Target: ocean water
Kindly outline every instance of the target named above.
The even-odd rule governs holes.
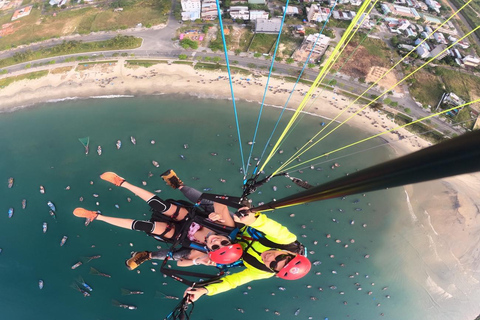
[[[140,273],[126,270],[124,263],[131,251],[152,250],[162,244],[142,233],[121,229],[96,221],[87,227],[71,213],[78,205],[107,215],[140,219],[149,218],[148,206],[140,199],[99,179],[99,174],[113,170],[132,183],[145,186],[149,191],[160,190],[159,197],[182,199],[181,193],[166,186],[158,175],[172,167],[185,183],[200,189],[211,188],[211,192],[240,195],[242,179],[240,154],[231,102],[183,97],[156,96],[129,98],[75,100],[47,104],[0,115],[0,214],[0,297],[3,319],[163,319],[177,303],[161,295],[181,296],[186,286],[160,275],[159,267],[147,262],[138,269]],[[428,312],[420,302],[428,298],[418,285],[409,281],[408,273],[390,243],[399,234],[398,223],[409,219],[402,188],[387,190],[298,206],[267,213],[296,233],[310,252],[309,257],[316,262],[308,276],[298,281],[271,279],[250,283],[251,289],[244,286],[220,295],[203,298],[196,303],[192,319],[350,319],[428,319]],[[291,175],[318,184],[394,157],[391,150],[384,147],[353,155],[349,154],[381,144],[379,139],[339,153],[344,158],[316,160],[313,170],[307,165]],[[284,154],[275,156],[266,168],[267,172],[275,168],[320,129],[321,118],[306,116],[282,147]],[[366,137],[366,133],[345,126],[301,158],[305,160]],[[277,199],[301,190],[285,178],[275,178],[251,197],[255,203]],[[238,103],[244,154],[248,155],[259,107],[258,103]],[[259,156],[280,110],[265,108],[253,156]],[[90,297],[84,297],[71,286],[80,276],[94,289]],[[90,136],[90,154],[86,156],[78,138]],[[144,295],[122,295],[121,288],[144,291]],[[115,306],[114,301],[137,306],[138,310],[126,310]],[[52,201],[57,207],[56,220],[50,216],[47,201]],[[91,267],[112,277],[108,278],[91,273]],[[15,179],[14,188],[6,188],[9,176]],[[124,143],[119,151],[114,147],[118,138]],[[9,207],[15,208],[14,216],[9,219],[7,213]],[[59,242],[65,234],[69,239],[62,248]],[[48,232],[42,233],[42,222],[48,222]],[[75,270],[70,269],[78,260],[84,263]],[[44,289],[37,288],[39,279],[44,280]],[[103,154],[98,156],[95,149],[102,145]],[[130,143],[130,135],[136,137],[137,145]],[[22,199],[28,200],[26,209],[21,208]],[[39,185],[45,186],[45,195],[39,192]],[[152,159],[160,164],[159,168],[152,166]],[[282,124],[292,115],[287,111]],[[87,263],[88,257],[102,255]],[[331,170],[334,161],[341,165]]]

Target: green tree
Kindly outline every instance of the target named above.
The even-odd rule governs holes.
[[[405,108],[404,111],[406,114],[411,114],[411,109],[409,108]]]
[[[177,57],[181,60],[186,60],[188,58],[186,54],[181,54]]]
[[[275,59],[275,61],[280,62],[284,61],[283,60],[283,58],[282,57],[278,57],[278,55]]]
[[[180,41],[180,45],[185,49],[189,49],[190,48],[196,50],[194,49],[198,49],[198,44],[197,42],[187,38],[185,38]]]
[[[292,64],[294,61],[294,59],[290,57],[286,59],[286,63],[288,64]]]
[[[254,52],[254,57],[257,58],[261,57],[263,55],[260,53],[256,52],[255,54]]]

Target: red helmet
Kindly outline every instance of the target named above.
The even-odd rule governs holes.
[[[221,264],[229,264],[234,262],[240,259],[243,253],[243,250],[240,244],[230,244],[230,245],[222,247],[214,251],[210,251],[208,254],[210,259],[211,260],[216,263]]]
[[[277,277],[287,280],[295,280],[299,279],[308,274],[311,268],[311,263],[306,257],[301,255],[297,255],[291,260],[277,273]]]

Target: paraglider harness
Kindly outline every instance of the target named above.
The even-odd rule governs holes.
[[[170,314],[165,317],[164,320],[189,320],[194,308],[194,302],[190,300],[188,295],[186,295],[179,303]],[[190,304],[191,308],[189,312],[188,310]]]
[[[262,254],[256,251],[253,247],[254,242],[257,241],[264,246],[269,248],[289,251],[303,256],[307,256],[307,250],[305,246],[301,243],[297,241],[287,244],[279,244],[267,239],[265,233],[262,232],[250,227],[245,227],[245,231],[248,233],[249,237],[243,236],[237,241],[239,241],[247,243],[242,256],[243,261],[247,262],[250,265],[257,269],[271,273],[275,273],[271,269],[252,255],[247,252],[250,248],[258,254]]]
[[[208,214],[200,208],[198,204],[195,205],[189,202],[180,200],[174,200],[168,199],[169,202],[177,206],[177,211],[172,218],[160,213],[153,211],[151,221],[158,221],[167,223],[170,227],[167,232],[171,230],[172,226],[176,227],[173,238],[165,238],[161,236],[150,234],[149,235],[160,241],[172,244],[168,253],[161,266],[160,272],[176,280],[189,286],[201,287],[210,284],[219,282],[228,267],[235,265],[236,263],[229,265],[220,265],[216,267],[221,270],[215,275],[175,269],[168,266],[168,261],[173,258],[173,254],[183,248],[187,248],[196,250],[207,253],[208,251],[206,246],[195,242],[188,239],[188,231],[192,223],[196,223],[211,230],[216,233],[229,237],[231,239],[235,239],[239,229],[235,227],[229,227],[220,225],[212,221],[208,220]],[[181,207],[186,208],[189,212],[182,221],[178,221],[174,220]],[[198,281],[194,281],[184,278],[184,276],[195,277],[202,280]]]

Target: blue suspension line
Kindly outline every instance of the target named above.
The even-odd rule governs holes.
[[[221,31],[222,39],[224,50],[224,54],[228,73],[230,89],[231,93],[232,100],[234,112],[238,138],[240,150],[240,154],[242,162],[242,166],[244,175],[245,178],[247,168],[245,162],[243,151],[242,142],[240,132],[238,117],[237,110],[234,93],[230,67],[225,37],[224,32],[222,17],[220,7],[219,0],[216,0],[217,11],[219,19],[219,24]]]
[[[284,105],[270,136],[266,143],[262,153],[258,161],[254,170],[253,175],[255,175],[259,165],[261,161],[276,130],[282,117],[291,98],[294,92],[296,87],[300,80],[313,52],[314,48],[315,48],[318,40],[322,34],[333,12],[335,7],[337,4],[338,0],[336,0],[329,13],[324,24],[323,25],[321,30],[314,43],[299,75],[295,83],[285,104]]]
[[[276,56],[281,35],[286,14],[288,8],[289,0],[287,0],[286,3],[281,23],[279,32],[276,43],[275,48],[270,67],[269,73],[265,87],[264,93],[260,109],[254,134],[251,147],[249,156],[247,162],[247,171],[249,165],[255,143],[256,136],[258,131],[260,120],[263,109],[267,91],[268,91],[268,86]],[[255,175],[258,167],[258,163],[252,174]],[[247,176],[247,172],[245,170],[245,177]],[[247,183],[245,179],[244,184]]]

